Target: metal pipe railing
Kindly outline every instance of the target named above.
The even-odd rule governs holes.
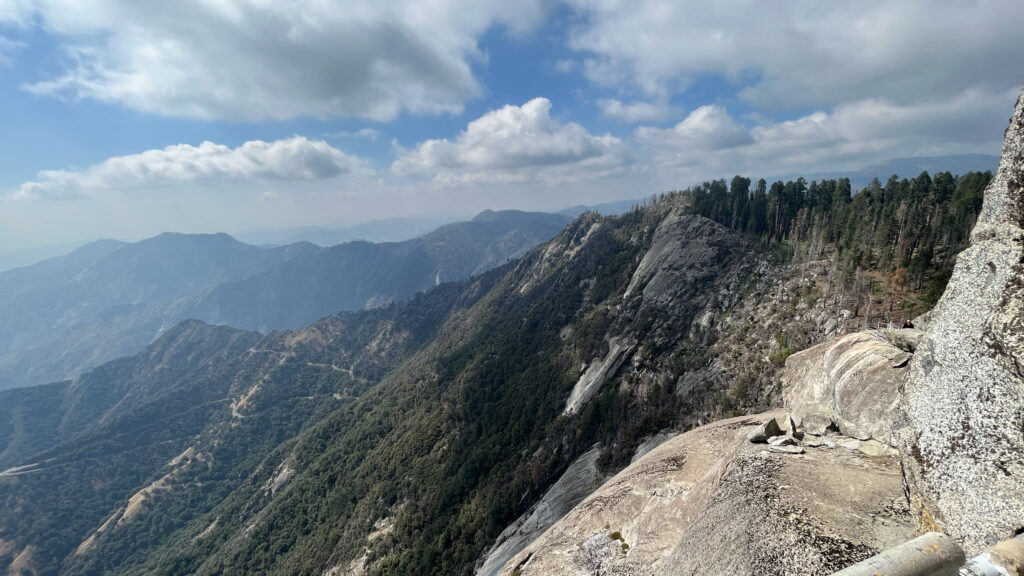
[[[1024,534],[999,543],[968,561],[959,545],[951,538],[944,534],[930,532],[831,575],[834,576],[1024,576]]]
[[[933,532],[929,532],[905,543],[885,551],[875,556],[833,574],[833,576],[958,576],[959,569],[966,560],[965,554],[957,543],[947,535]]]

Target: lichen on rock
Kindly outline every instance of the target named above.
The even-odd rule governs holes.
[[[1004,140],[1003,154],[997,175],[985,191],[984,206],[972,234],[970,247],[960,254],[951,279],[909,367],[897,433],[911,503],[922,527],[927,523],[956,537],[970,555],[1024,528],[1024,378],[1024,186],[1024,96],[1019,99]]]

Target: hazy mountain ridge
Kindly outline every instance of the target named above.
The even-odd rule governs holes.
[[[430,233],[410,241],[390,243],[353,242],[327,248],[297,258],[246,279],[218,286],[180,315],[248,329],[266,330],[302,327],[334,311],[363,309],[384,305],[445,282],[463,279],[496,266],[551,238],[568,223],[568,218],[554,214],[485,211],[470,221],[445,225]]]
[[[865,187],[875,178],[884,183],[892,174],[904,178],[912,178],[924,171],[932,173],[943,170],[958,174],[965,174],[972,171],[983,172],[995,170],[999,163],[999,156],[987,154],[955,154],[938,156],[925,156],[905,158],[891,158],[877,164],[863,167],[852,171],[835,171],[806,175],[807,180],[833,179],[843,177],[849,178],[855,188]],[[790,179],[788,176],[781,179]]]
[[[334,246],[343,243],[357,241],[382,242],[400,242],[428,233],[440,226],[462,219],[454,216],[417,217],[381,219],[341,228],[309,227],[276,231],[262,231],[234,234],[242,241],[256,245],[284,245],[300,242],[308,242],[324,247]]]
[[[615,468],[627,464],[637,443],[663,427],[713,417],[721,408],[721,389],[713,378],[672,391],[677,376],[706,366],[706,358],[686,352],[733,332],[731,325],[696,320],[718,309],[764,309],[764,293],[778,291],[778,280],[744,239],[707,219],[685,213],[685,201],[674,198],[614,218],[583,215],[554,240],[518,261],[467,282],[444,285],[403,304],[326,319],[303,331],[272,334],[220,370],[216,397],[228,390],[221,402],[199,410],[164,400],[120,413],[115,423],[146,423],[149,410],[169,410],[176,429],[201,430],[193,436],[165,438],[162,425],[145,434],[112,434],[105,427],[45,456],[86,454],[116,471],[119,489],[97,490],[93,506],[81,506],[46,565],[70,574],[116,568],[120,573],[320,573],[332,567],[363,566],[373,573],[468,573],[501,530],[532,503],[575,457],[601,442],[601,466]],[[19,488],[17,476],[0,485],[0,498],[19,503],[44,488],[51,494],[44,518],[67,516],[62,504],[96,468],[42,470]],[[577,412],[566,414],[566,400],[579,381],[581,364],[602,363],[612,341],[629,342],[631,359],[621,374],[606,374],[620,386],[598,386]],[[9,520],[0,533],[22,551],[39,533],[24,525],[43,510]],[[144,509],[113,529],[99,530],[108,517],[122,517],[132,499],[145,501]],[[734,401],[767,403],[769,386]],[[385,538],[367,538],[381,522],[394,526]],[[749,362],[743,357],[722,369],[728,374]],[[120,444],[133,436],[152,439]],[[777,314],[789,313],[781,299]],[[172,466],[175,455],[190,454]]]
[[[111,569],[126,574],[268,573],[470,574],[505,528],[526,513],[576,458],[597,446],[602,475],[625,466],[649,436],[772,405],[778,395],[777,371],[790,353],[866,322],[856,309],[881,309],[887,297],[858,282],[847,286],[837,272],[839,245],[789,264],[779,253],[809,250],[817,241],[803,239],[796,206],[775,241],[741,233],[692,213],[698,207],[728,221],[729,215],[701,189],[664,195],[616,218],[584,213],[553,239],[518,260],[464,282],[444,284],[404,303],[327,318],[305,330],[270,334],[230,361],[175,366],[184,380],[202,382],[216,393],[197,407],[184,388],[180,395],[120,411],[70,441],[36,457],[9,460],[15,466],[38,464],[42,456],[67,464],[10,472],[0,479],[0,504],[24,511],[0,522],[0,536],[14,555],[31,548],[41,573],[89,574]],[[871,195],[842,198],[832,214],[842,238],[858,239],[842,252],[864,254],[861,242],[891,248],[893,237],[855,234],[862,223],[896,208]],[[99,469],[110,470],[110,483],[91,487],[72,512],[70,504]],[[899,181],[894,186],[913,190],[920,208],[935,207],[929,191]],[[928,222],[914,220],[906,235],[927,238]],[[108,370],[113,389],[121,389],[129,375]]]
[[[166,233],[131,245],[100,245],[115,248],[97,250],[94,244],[67,257],[0,274],[0,294],[9,295],[0,299],[0,315],[6,319],[0,330],[0,387],[60,379],[107,360],[138,351],[165,327],[173,326],[184,301],[224,281],[244,277],[316,248],[308,244],[265,250],[243,244],[226,235],[186,235]]]
[[[164,504],[183,508],[159,521],[159,527],[147,525],[138,545],[154,545],[153,534],[165,534],[186,520],[220,502],[250,475],[260,471],[260,462],[307,424],[344,405],[413,350],[430,340],[451,308],[466,305],[459,300],[464,287],[454,284],[431,291],[430,306],[414,314],[396,306],[330,318],[300,332],[278,333],[269,336],[187,321],[162,336],[138,356],[113,361],[89,373],[76,382],[0,391],[0,446],[5,446],[4,461],[31,465],[32,484],[22,483],[19,473],[0,475],[0,483],[9,489],[0,497],[0,508],[21,511],[17,518],[7,517],[0,540],[18,541],[14,534],[50,534],[57,547],[36,547],[35,563],[47,573],[62,563],[63,556],[96,533],[92,542],[106,542],[95,530],[110,513],[125,509],[125,502],[154,480],[174,471],[178,489],[159,498],[180,497]],[[120,562],[137,550],[116,545],[120,551],[109,556],[67,560],[89,574],[100,563]],[[99,469],[106,481],[94,482]]]
[[[554,236],[569,219],[551,214],[504,212],[483,220],[447,225],[420,239],[385,244],[351,243],[325,249],[305,242],[274,248],[258,248],[235,240],[226,234],[202,235],[165,234],[132,244],[104,241],[87,245],[69,255],[0,274],[0,316],[6,320],[0,328],[0,388],[59,380],[116,357],[137,352],[163,330],[189,317],[264,331],[301,327],[317,319],[344,310],[377,306],[401,299],[440,282],[464,278],[501,263]]]

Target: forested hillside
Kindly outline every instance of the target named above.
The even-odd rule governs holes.
[[[132,244],[104,240],[85,246],[69,255],[0,274],[0,388],[38,384],[72,377],[103,362],[139,351],[159,334],[183,320],[192,319],[263,331],[303,327],[318,319],[345,310],[370,308],[400,300],[445,281],[459,280],[501,264],[557,234],[569,220],[566,216],[541,213],[487,211],[471,221],[449,224],[417,239],[391,243],[353,242],[327,248],[301,243],[272,248],[261,248],[242,243],[225,234],[208,235],[164,234]]]
[[[924,172],[911,180],[891,176],[883,187],[877,179],[863,190],[853,195],[848,178],[807,182],[802,177],[794,181],[768,183],[762,178],[751,188],[751,179],[735,176],[727,186],[725,179],[707,182],[682,192],[691,198],[695,212],[749,236],[763,246],[780,248],[796,260],[815,260],[827,254],[846,289],[871,293],[876,279],[888,297],[890,309],[873,311],[876,317],[890,320],[897,295],[920,295],[924,305],[934,305],[949,279],[955,255],[965,248],[981,207],[983,192],[992,177],[990,172],[971,172],[957,178],[948,172],[939,172],[933,177]]]
[[[869,318],[849,305],[883,308],[887,293],[857,287],[857,278],[890,276],[921,261],[920,278],[903,281],[900,294],[920,308],[963,239],[938,219],[969,229],[978,208],[970,195],[984,175],[971,175],[920,190],[925,177],[852,195],[843,183],[761,185],[745,195],[749,180],[718,181],[662,196],[620,216],[582,215],[553,240],[516,261],[463,282],[444,284],[401,304],[327,318],[303,330],[262,336],[194,323],[135,357],[106,365],[77,382],[0,394],[0,439],[6,466],[29,466],[0,473],[0,507],[15,513],[0,516],[0,566],[20,560],[41,574],[472,574],[503,529],[532,507],[573,461],[596,445],[603,474],[621,469],[650,435],[764,407],[778,397],[778,370],[788,354],[840,332],[859,329]],[[51,410],[58,405],[60,435],[24,426],[34,410]],[[849,288],[833,273],[853,267]],[[172,366],[163,360],[172,350],[181,351]],[[74,398],[95,398],[78,409]],[[155,388],[149,374],[163,374]]]

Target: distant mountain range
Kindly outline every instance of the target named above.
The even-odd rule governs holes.
[[[375,307],[399,300],[444,281],[462,279],[508,261],[558,233],[570,219],[565,216],[540,213],[486,211],[470,221],[446,225],[425,236],[402,242],[384,243],[352,242],[324,249],[306,241],[273,248],[261,248],[241,242],[225,234],[193,235],[166,233],[134,244],[108,240],[90,243],[65,256],[0,274],[0,389],[60,380],[114,358],[137,352],[162,331],[187,318],[266,331],[300,326],[340,311]]]
[[[516,575],[525,546],[581,510],[590,534],[606,535],[616,558],[642,558],[631,550],[663,548],[631,533],[632,512],[668,505],[647,503],[703,493],[694,510],[723,525],[712,504],[721,493],[746,510],[752,493],[776,503],[780,477],[771,476],[765,492],[704,490],[704,486],[765,485],[766,471],[775,467],[745,440],[751,421],[734,421],[693,460],[685,449],[663,457],[654,468],[675,474],[695,464],[697,474],[673,477],[698,490],[612,485],[618,495],[583,498],[674,431],[764,408],[777,400],[787,359],[834,334],[860,330],[891,297],[854,278],[835,277],[851,261],[880,276],[892,261],[865,257],[879,237],[862,231],[892,225],[909,189],[868,205],[865,194],[819,212],[791,211],[784,229],[832,218],[844,223],[837,249],[816,258],[786,259],[777,247],[696,214],[690,194],[667,194],[616,217],[585,213],[564,227],[566,216],[490,211],[408,242],[376,244],[357,242],[324,249],[306,243],[264,251],[224,237],[166,235],[133,245],[104,243],[34,268],[38,278],[65,287],[50,296],[62,317],[91,318],[90,350],[106,353],[104,335],[141,326],[136,342],[160,335],[136,355],[112,360],[70,381],[0,391],[0,573],[158,575]],[[952,228],[936,235],[922,213],[956,214],[957,199],[906,209],[907,235],[920,238],[922,251],[950,241]],[[240,326],[285,326],[319,314],[318,308],[370,308],[334,314],[295,331],[258,332],[174,318],[205,317]],[[754,463],[738,478],[713,462],[725,437],[735,437]],[[881,501],[886,517],[912,524],[909,508],[892,503],[901,496],[898,466]],[[844,538],[828,550],[843,549],[820,574],[877,551]],[[562,231],[516,260],[496,266],[554,228]],[[443,283],[394,305],[377,305],[438,282]],[[851,452],[837,446],[824,452],[851,463]],[[491,266],[495,268],[461,282],[442,282]],[[929,288],[913,292],[908,281],[906,297],[921,303]],[[35,286],[26,282],[16,293],[27,304]],[[944,222],[970,228],[974,213]],[[746,536],[724,540],[746,550]],[[602,510],[629,509],[609,521]],[[805,370],[808,381],[825,368]],[[898,245],[890,234],[881,248]]]
[[[259,246],[278,246],[301,242],[308,242],[319,246],[328,247],[348,242],[362,241],[375,242],[399,242],[423,235],[443,225],[462,220],[457,215],[396,218],[375,220],[351,226],[338,228],[316,227],[305,227],[274,231],[260,231],[234,234],[236,238],[244,242]],[[643,203],[646,199],[629,199],[591,205],[577,205],[555,212],[573,218],[587,211],[592,211],[604,215],[616,215],[624,213],[633,207]]]
[[[559,211],[558,214],[566,215],[574,218],[585,212],[595,212],[604,216],[613,215],[619,215],[624,213],[636,206],[641,205],[648,199],[644,198],[638,199],[630,199],[592,205],[577,205]]]
[[[913,178],[925,170],[931,174],[945,170],[955,175],[961,175],[973,171],[995,171],[999,162],[999,156],[980,154],[951,155],[889,159],[881,163],[856,170],[827,172],[802,175],[807,181],[827,179],[849,178],[854,191],[867,186],[875,177],[883,184],[891,176],[895,174],[902,178]],[[786,180],[794,179],[800,175],[785,175],[771,180],[779,179]]]
[[[445,225],[430,233],[412,240],[390,243],[350,242],[302,254],[284,263],[240,280],[223,283],[201,297],[182,314],[182,318],[196,318],[213,323],[263,331],[303,327],[324,316],[338,311],[371,308],[390,303],[445,282],[460,280],[502,264],[554,236],[571,220],[567,216],[542,213],[484,211],[470,221]]]
[[[442,225],[462,220],[458,216],[435,216],[433,217],[380,219],[342,228],[305,227],[276,231],[262,231],[234,234],[237,239],[255,245],[284,245],[299,242],[308,242],[325,247],[353,241],[386,242],[396,242],[411,239],[427,233]]]

